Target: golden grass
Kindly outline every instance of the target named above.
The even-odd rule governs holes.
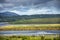
[[[9,25],[0,27],[0,30],[60,30],[60,24],[23,24],[19,25]]]

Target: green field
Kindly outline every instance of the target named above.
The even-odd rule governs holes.
[[[32,19],[23,19],[12,22],[9,23],[11,24],[50,24],[54,23],[52,24],[60,23],[60,18],[36,18]]]
[[[40,36],[36,36],[32,35],[34,36],[0,36],[0,40],[60,40],[59,35],[50,35]]]

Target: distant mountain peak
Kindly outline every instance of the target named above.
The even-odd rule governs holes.
[[[18,16],[18,14],[11,12],[3,12],[1,13],[0,14],[0,15],[7,16]]]

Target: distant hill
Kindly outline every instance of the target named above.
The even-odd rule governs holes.
[[[13,21],[17,19],[14,17],[18,17],[19,15],[15,13],[11,12],[2,12],[4,13],[0,13],[0,22],[2,22],[3,20],[3,22],[7,21],[8,22],[9,21]]]
[[[33,15],[21,15],[20,18],[24,18],[28,19],[33,18],[56,18],[54,17],[60,18],[60,14],[37,14]]]
[[[20,23],[20,24],[23,23],[21,24],[26,23],[60,23],[59,21],[60,19],[60,14],[40,14],[28,15],[19,15],[15,13],[11,12],[2,12],[4,13],[0,13],[0,22],[7,22]]]

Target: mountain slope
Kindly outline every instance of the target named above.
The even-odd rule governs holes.
[[[10,16],[18,16],[18,14],[11,12],[2,12],[4,13],[0,13],[0,16],[3,16],[1,15],[9,17]]]
[[[10,12],[2,12],[4,13],[0,13],[0,22],[1,22],[4,21],[2,22],[8,21],[6,22],[10,21],[13,21],[17,19],[14,17],[20,16],[18,14]]]

